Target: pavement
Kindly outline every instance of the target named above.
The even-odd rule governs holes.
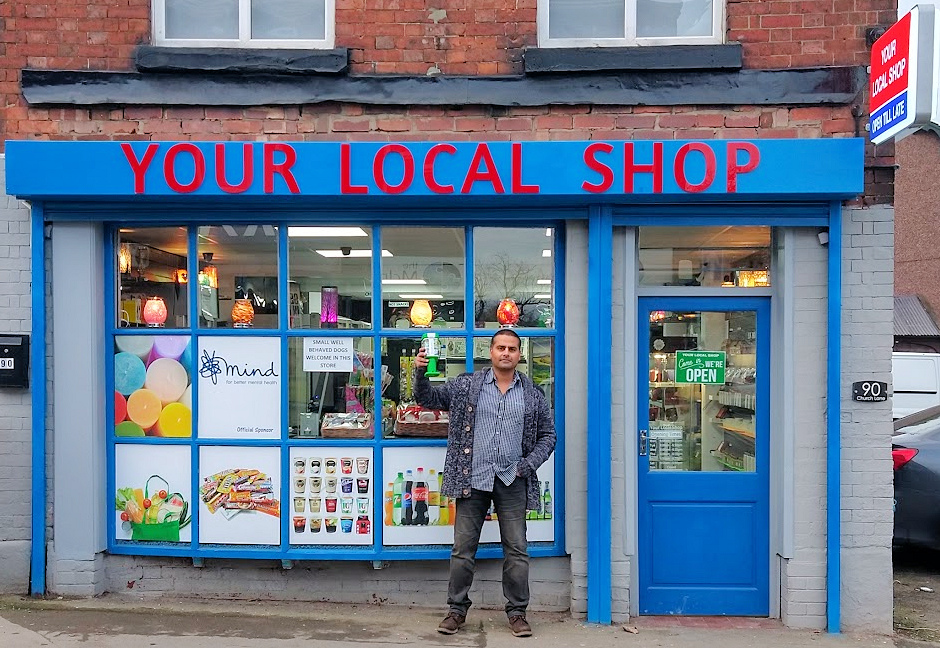
[[[457,635],[445,636],[435,631],[446,610],[399,606],[238,600],[153,599],[108,595],[91,599],[38,599],[12,596],[0,597],[0,648],[74,647],[115,648],[291,648],[298,647],[349,648],[415,646],[474,648],[526,648],[696,648],[715,646],[719,648],[880,648],[897,645],[907,648],[915,644],[884,635],[838,634],[784,628],[778,621],[765,619],[642,617],[628,623],[603,626],[572,619],[567,613],[532,612],[527,616],[535,631],[532,638],[514,638],[509,632],[503,611],[472,609],[465,626]]]

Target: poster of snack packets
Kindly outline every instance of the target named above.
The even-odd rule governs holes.
[[[201,438],[240,439],[277,439],[281,435],[281,344],[278,338],[202,336],[198,340],[198,356],[196,362],[198,377],[198,433]]]
[[[262,447],[204,446],[200,448],[199,463],[200,482],[199,495],[199,543],[268,544],[275,545],[280,543],[280,448]]]
[[[290,447],[290,502],[291,520],[289,536],[291,545],[369,545],[373,544],[374,522],[373,449],[364,447],[321,446]]]
[[[137,336],[115,336],[114,341],[114,434],[119,437],[134,437],[153,436],[185,438],[192,436],[191,388],[192,358],[190,336],[168,335],[141,335]]]
[[[115,449],[115,491],[114,496],[115,540],[159,542],[191,542],[191,449],[189,445],[144,445],[116,444]]]
[[[443,495],[441,488],[443,478],[439,471],[443,469],[446,447],[399,448],[383,449],[382,509],[383,545],[453,544],[453,526],[456,513],[456,500]],[[538,470],[540,498],[537,510],[527,511],[527,537],[529,541],[550,541],[554,539],[554,453]],[[498,513],[491,508],[486,517],[481,536],[481,542],[499,542]]]

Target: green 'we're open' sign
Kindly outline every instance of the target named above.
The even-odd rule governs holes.
[[[726,353],[715,351],[676,351],[676,383],[723,384],[725,380]]]

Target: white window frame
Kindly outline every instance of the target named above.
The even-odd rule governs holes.
[[[713,0],[713,24],[711,36],[644,37],[636,37],[636,0],[622,0],[625,4],[625,13],[624,38],[549,38],[549,0],[538,0],[537,11],[538,46],[542,48],[609,47],[657,46],[668,45],[723,44],[725,39],[726,11],[726,0]]]
[[[325,0],[325,27],[323,39],[251,39],[250,34],[250,0],[239,0],[239,37],[235,39],[171,39],[166,37],[166,9],[165,0],[152,0],[152,17],[154,45],[168,47],[223,47],[257,49],[333,49],[335,42],[335,0]]]

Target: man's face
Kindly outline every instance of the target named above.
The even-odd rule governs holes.
[[[520,361],[521,355],[518,341],[513,335],[497,335],[491,344],[490,351],[492,366],[499,369],[506,370],[513,370]]]

